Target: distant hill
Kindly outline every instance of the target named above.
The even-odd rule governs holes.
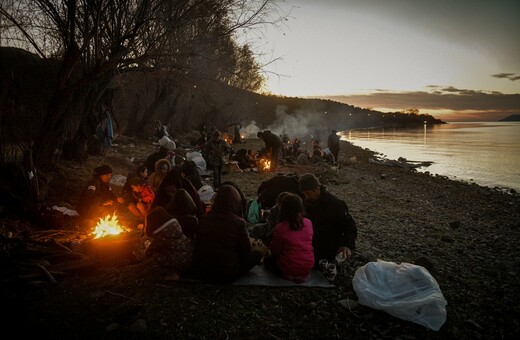
[[[500,120],[498,121],[520,121],[520,115],[518,114],[514,115],[511,115]]]

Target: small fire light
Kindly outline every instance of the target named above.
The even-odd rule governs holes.
[[[259,161],[259,164],[262,170],[269,170],[271,166],[271,161],[267,159],[263,158],[262,157]]]
[[[120,225],[116,214],[115,213],[112,215],[108,215],[100,219],[96,226],[91,234],[93,234],[95,239],[96,239],[111,235],[118,235],[124,232],[128,231],[126,227]]]

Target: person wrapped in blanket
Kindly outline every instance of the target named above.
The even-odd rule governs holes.
[[[231,283],[246,273],[261,261],[268,251],[267,247],[257,244],[253,246],[246,228],[246,222],[243,217],[244,210],[240,193],[232,184],[222,184],[219,189],[210,212],[199,219],[199,229],[196,236],[197,241],[194,250],[192,274],[195,278],[208,282],[217,283]]]
[[[191,265],[194,245],[193,240],[184,234],[178,220],[171,215],[162,207],[156,207],[150,211],[145,220],[144,232],[147,238],[151,241],[145,252],[145,257],[153,257],[157,262],[165,275],[165,280],[176,281],[180,279],[180,275],[188,270]]]

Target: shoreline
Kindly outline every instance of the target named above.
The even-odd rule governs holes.
[[[375,157],[385,160],[407,160],[418,163],[431,163],[431,166],[418,167],[417,171],[431,174],[435,176],[445,176],[452,180],[472,183],[513,194],[520,192],[520,180],[513,166],[518,163],[519,159],[508,157],[507,150],[502,146],[493,148],[489,136],[494,133],[505,132],[507,137],[500,139],[501,145],[507,145],[516,150],[520,147],[511,136],[517,131],[516,124],[507,126],[503,129],[495,130],[487,128],[478,122],[463,122],[463,124],[471,124],[470,128],[482,128],[485,141],[483,145],[484,151],[477,153],[479,142],[474,136],[469,142],[468,146],[463,146],[466,142],[459,138],[453,143],[450,139],[454,132],[449,133],[448,130],[439,130],[441,134],[428,135],[428,143],[426,143],[426,131],[424,136],[418,137],[416,131],[404,128],[405,133],[391,131],[387,133],[381,127],[370,130],[378,131],[367,139],[365,135],[351,137],[348,133],[342,135],[342,141],[350,143],[361,148],[365,146],[375,153]],[[502,170],[498,171],[482,162],[490,162]],[[488,156],[481,160],[479,155],[483,152]],[[505,162],[506,158],[516,163]],[[493,156],[488,155],[494,150]],[[447,138],[451,144],[446,144]],[[484,122],[494,124],[495,122]]]

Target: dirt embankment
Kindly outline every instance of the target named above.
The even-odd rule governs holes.
[[[393,167],[369,163],[372,153],[343,142],[339,160],[355,156],[358,162],[334,169],[324,166],[306,166],[284,165],[278,171],[316,174],[330,191],[346,201],[357,224],[359,232],[354,260],[346,265],[335,281],[336,288],[278,288],[217,286],[182,282],[168,283],[149,265],[140,263],[117,267],[99,267],[65,277],[55,285],[43,284],[36,288],[2,293],[2,322],[19,334],[34,330],[41,335],[80,338],[247,338],[255,339],[360,338],[444,339],[449,338],[511,338],[520,333],[520,282],[519,269],[520,197],[495,190]],[[376,260],[416,263],[427,268],[437,281],[448,303],[446,323],[437,332],[354,303],[351,308],[344,308],[337,302],[347,298],[357,300],[350,281],[356,270],[369,261]],[[117,173],[126,175],[133,165],[154,151],[148,142],[135,142],[131,144],[121,143],[110,150],[104,158],[92,157],[83,166],[62,162],[49,186],[49,201],[74,201],[80,188],[88,179],[93,168],[102,163],[109,163]],[[254,198],[259,184],[274,174],[243,172],[224,175],[223,180],[234,180],[248,198]],[[258,149],[261,145],[257,139],[246,140],[245,148]]]

